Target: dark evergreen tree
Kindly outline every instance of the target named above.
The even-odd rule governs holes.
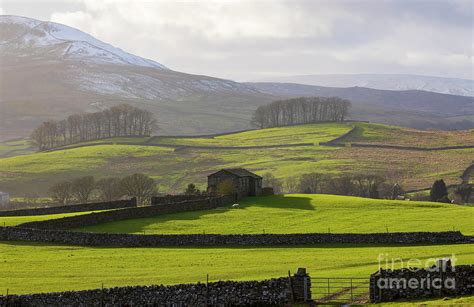
[[[439,179],[441,180],[436,180],[433,184],[430,193],[430,199],[431,201],[440,202],[449,202],[448,197],[448,191],[445,183],[443,179]]]

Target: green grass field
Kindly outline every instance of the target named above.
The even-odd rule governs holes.
[[[11,242],[2,242],[0,246],[0,293],[24,293],[87,289],[100,288],[102,283],[107,287],[131,285],[193,283],[205,280],[208,273],[211,281],[222,280],[258,280],[287,275],[288,270],[294,271],[299,267],[306,267],[313,277],[367,277],[378,269],[378,258],[381,253],[390,259],[400,257],[406,261],[416,257],[421,259],[438,258],[455,254],[458,259],[458,264],[474,263],[474,245],[416,246],[404,246],[400,247],[335,245],[311,247],[248,248],[94,248]]]
[[[12,140],[8,141],[0,142],[0,158],[5,157],[15,156],[29,154],[34,153],[35,149],[30,143],[31,142],[27,139],[21,139],[17,140]]]
[[[333,139],[349,131],[351,127],[345,124],[314,124],[255,130],[228,135],[209,138],[181,138],[157,137],[152,140],[154,144],[192,145],[197,146],[260,146],[305,143],[312,143],[317,145],[321,142],[325,142]]]
[[[127,220],[87,227],[78,230],[96,232],[163,234],[213,233],[222,234],[288,233],[328,232],[335,233],[363,233],[392,232],[427,231],[449,231],[454,229],[462,231],[465,235],[474,235],[474,226],[473,222],[474,207],[427,202],[378,200],[346,196],[294,194],[282,196],[250,197],[240,202],[241,209],[219,208],[211,210],[190,212],[160,216],[150,218]]]
[[[263,149],[239,149],[229,150],[207,149],[195,149],[175,150],[171,148],[138,145],[112,145],[124,139],[109,139],[110,145],[101,145],[62,150],[45,153],[37,153],[0,159],[0,190],[8,191],[12,197],[23,197],[26,192],[41,197],[46,196],[48,188],[58,181],[91,174],[99,178],[110,176],[123,176],[136,172],[141,172],[151,176],[156,180],[161,192],[170,193],[181,193],[187,184],[194,183],[201,188],[205,188],[207,175],[222,168],[244,167],[261,175],[269,171],[281,179],[313,172],[332,174],[350,174],[374,172],[389,178],[390,183],[399,182],[407,190],[429,187],[435,179],[442,178],[449,184],[459,183],[459,177],[472,160],[474,149],[452,150],[431,152],[366,148],[337,147],[317,146],[318,141],[326,141],[344,133],[350,129],[351,125],[333,124],[315,124],[280,128],[265,129],[239,133],[212,138],[153,138],[155,142],[188,144],[212,146],[242,146],[287,144],[308,142],[317,144],[312,146]],[[358,123],[363,132],[357,137],[368,142],[384,140],[385,135],[390,142],[409,144],[423,132],[391,126]],[[144,142],[147,138],[133,138],[137,142]],[[404,135],[397,139],[396,135]],[[450,135],[450,140],[456,138]]]

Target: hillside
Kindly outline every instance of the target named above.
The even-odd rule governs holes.
[[[466,97],[436,93],[419,90],[407,90],[403,91],[374,89],[361,87],[326,87],[289,83],[248,83],[264,93],[278,96],[289,97],[307,96],[338,97],[350,100],[352,104],[350,118],[357,119],[423,129],[468,129],[474,127],[474,97]]]
[[[28,136],[37,125],[46,120],[63,118],[75,113],[98,111],[117,104],[126,103],[152,111],[157,118],[160,126],[158,133],[163,135],[204,134],[250,129],[250,119],[256,107],[287,97],[310,95],[335,96],[344,95],[354,99],[354,106],[351,118],[423,128],[431,127],[472,128],[473,101],[471,97],[447,95],[418,91],[402,91],[395,94],[390,91],[349,88],[345,90],[330,88],[308,89],[304,86],[279,89],[263,87],[259,84],[238,82],[200,75],[194,75],[175,71],[158,62],[133,55],[78,30],[61,24],[14,16],[0,16],[0,92],[0,141]]]
[[[271,172],[278,178],[297,177],[307,173],[314,172],[336,175],[340,174],[377,173],[385,177],[390,182],[400,182],[406,190],[430,187],[435,179],[443,177],[448,184],[459,183],[461,174],[472,162],[474,148],[433,151],[327,146],[320,146],[318,142],[325,142],[345,133],[352,128],[352,124],[313,124],[251,131],[212,137],[183,138],[179,137],[136,139],[133,146],[130,139],[125,139],[126,143],[121,143],[124,139],[101,140],[94,144],[81,144],[82,147],[30,154],[0,159],[0,190],[8,191],[14,196],[44,196],[51,185],[60,180],[86,175],[93,175],[99,178],[110,176],[122,176],[137,172],[143,172],[153,177],[158,184],[161,192],[177,193],[182,191],[187,184],[194,183],[203,189],[206,184],[206,176],[216,170],[223,168],[245,167],[260,174]],[[378,142],[412,146],[415,142],[422,147],[443,145],[447,139],[450,145],[474,145],[472,132],[425,132],[397,127],[362,123],[354,123],[359,128],[353,136],[354,141],[367,143]],[[425,134],[429,136],[425,142],[420,136]]]
[[[327,87],[361,87],[385,90],[418,90],[434,92],[445,94],[468,96],[474,96],[474,80],[440,77],[418,75],[402,74],[317,74],[315,75],[302,75],[278,77],[269,77],[258,81],[261,82],[296,83],[300,84],[313,85]]]
[[[217,209],[173,214],[140,219],[134,219],[86,227],[77,230],[91,232],[134,233],[161,234],[198,234],[204,232],[208,234],[242,234],[277,233],[375,233],[385,232],[434,231],[450,231],[454,228],[467,235],[474,235],[474,228],[471,217],[474,213],[474,207],[452,206],[454,205],[427,202],[379,200],[354,197],[327,195],[295,194],[249,198],[240,202],[241,209],[221,208]],[[441,214],[444,218],[438,219]]]

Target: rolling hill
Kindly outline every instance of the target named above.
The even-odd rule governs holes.
[[[351,118],[423,128],[434,127],[463,128],[473,127],[474,104],[471,97],[447,95],[418,91],[406,91],[398,92],[352,88],[345,89],[321,88],[275,84],[271,86],[251,83],[242,83],[206,76],[189,74],[175,71],[158,62],[133,55],[94,38],[83,32],[65,25],[16,16],[0,16],[0,141],[29,135],[34,127],[46,120],[63,118],[74,113],[97,111],[117,104],[126,103],[150,110],[157,116],[160,127],[159,134],[168,135],[201,134],[234,131],[250,128],[249,121],[254,110],[259,106],[287,97],[311,95],[344,96],[355,100]]]
[[[180,213],[114,222],[85,227],[77,230],[91,232],[166,234],[241,234],[282,233],[371,233],[419,231],[450,231],[454,229],[461,231],[464,235],[474,235],[474,228],[471,217],[474,213],[474,207],[427,202],[382,200],[343,196],[300,194],[280,195],[254,198],[250,197],[239,202],[239,210],[226,207],[209,210]],[[439,220],[440,215],[445,217]]]
[[[137,172],[141,172],[152,176],[158,184],[161,192],[180,193],[188,183],[194,183],[203,189],[206,184],[206,176],[217,169],[243,167],[261,174],[271,172],[278,178],[283,179],[311,172],[331,174],[379,173],[391,182],[400,182],[406,191],[429,187],[435,179],[444,178],[448,184],[459,183],[461,174],[472,162],[474,148],[442,150],[437,151],[350,147],[350,143],[388,144],[421,147],[474,144],[474,134],[469,131],[454,131],[450,132],[422,131],[378,124],[358,123],[305,125],[249,131],[213,137],[159,137],[130,139],[118,138],[76,145],[76,148],[65,148],[54,151],[28,154],[0,159],[0,190],[8,191],[14,196],[44,196],[51,185],[60,180],[86,175],[93,175],[99,178],[109,176],[122,176]],[[326,142],[350,131],[354,124],[357,128],[345,141],[347,146],[320,146],[319,142]]]

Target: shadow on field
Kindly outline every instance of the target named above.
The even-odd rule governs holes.
[[[251,207],[278,208],[283,209],[290,209],[311,210],[315,210],[315,207],[311,203],[311,198],[307,197],[295,196],[273,195],[274,196],[254,197],[250,197],[245,199],[241,202],[242,208]]]
[[[275,196],[255,197],[248,197],[239,202],[241,209],[232,209],[228,206],[209,210],[196,211],[176,213],[155,216],[147,218],[132,219],[91,226],[80,229],[77,231],[96,232],[119,233],[143,233],[150,225],[166,223],[172,221],[198,220],[207,215],[216,215],[235,210],[238,213],[242,213],[242,210],[253,207],[284,209],[315,210],[311,203],[311,198],[305,197],[274,195]]]

